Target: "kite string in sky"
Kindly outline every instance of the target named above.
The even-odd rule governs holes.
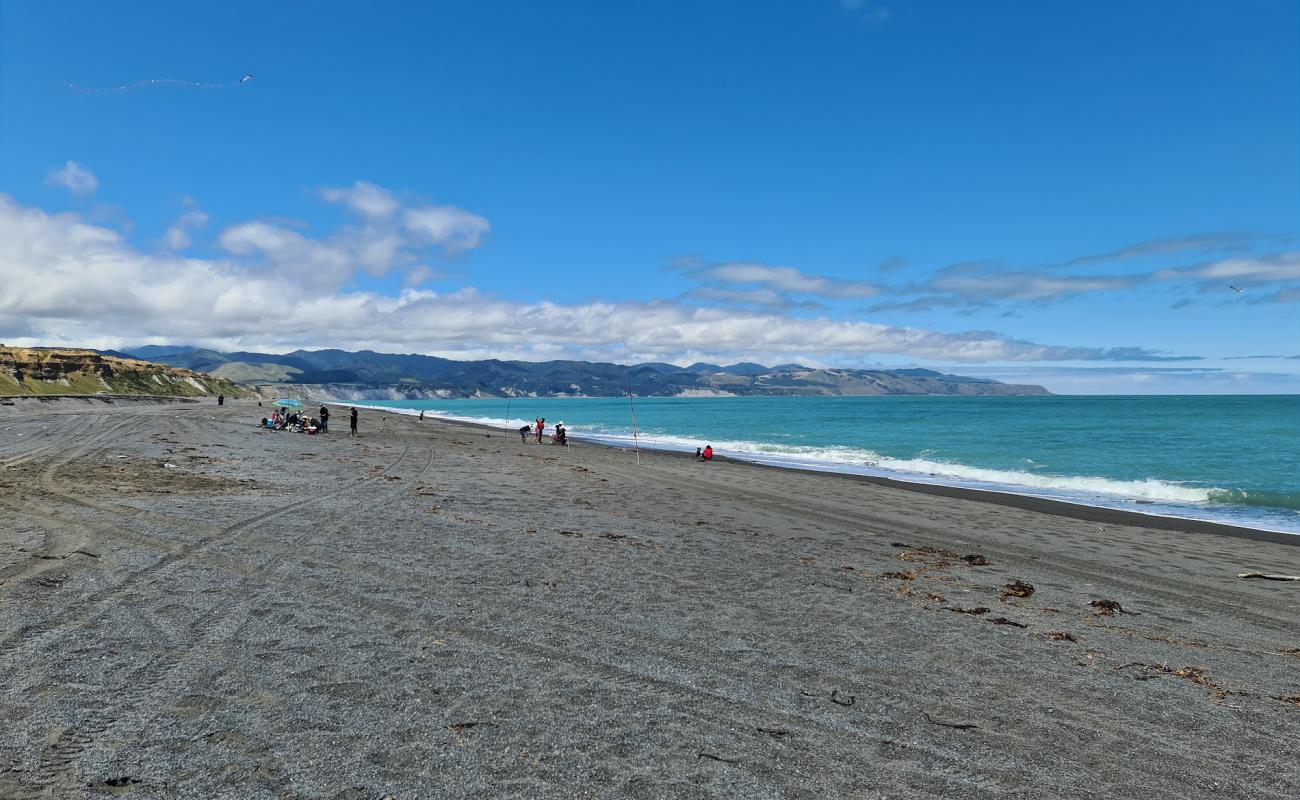
[[[237,83],[215,83],[188,81],[173,79],[150,79],[108,88],[88,88],[67,84],[68,88],[78,92],[89,94],[98,94],[122,92],[144,87],[162,85],[174,85],[195,88],[211,89],[230,88],[253,80],[253,74],[245,74]]]

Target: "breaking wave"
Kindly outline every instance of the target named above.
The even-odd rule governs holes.
[[[817,447],[742,440],[713,440],[708,441],[720,455],[772,466],[887,477],[910,482],[929,483],[1034,495],[1085,504],[1133,509],[1134,504],[1146,506],[1151,512],[1187,516],[1188,511],[1236,508],[1240,506],[1300,512],[1300,493],[1250,491],[1229,487],[1200,486],[1155,478],[1128,480],[1107,477],[1053,474],[1042,465],[1027,461],[1025,469],[996,469],[940,460],[932,457],[894,458],[867,449],[844,446]],[[628,430],[569,425],[570,436],[621,447],[639,446],[644,450],[664,450],[691,453],[705,442],[699,437],[685,437],[654,432],[633,439]],[[532,420],[455,415],[444,411],[425,411],[428,416],[479,424],[512,432]],[[373,406],[393,413],[418,414],[417,410]],[[1231,523],[1235,520],[1215,514],[1214,519]],[[1253,521],[1238,520],[1234,524],[1259,524]]]

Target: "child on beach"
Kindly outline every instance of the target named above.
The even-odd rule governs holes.
[[[358,410],[354,407],[350,407],[350,427],[352,436],[357,436],[358,416]]]
[[[542,444],[542,437],[545,424],[545,418],[539,418],[536,419],[534,434],[535,444]]]

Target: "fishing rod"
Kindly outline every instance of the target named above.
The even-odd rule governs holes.
[[[630,366],[630,362],[626,340],[625,336],[623,339],[623,345],[625,360],[625,375],[626,389],[629,402],[637,465],[640,466],[639,440],[638,436],[633,395],[631,389]]]

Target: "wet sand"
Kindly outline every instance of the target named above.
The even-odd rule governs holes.
[[[517,434],[363,411],[360,438],[349,437],[340,410],[328,437],[257,431],[258,406],[59,400],[0,408],[0,797],[453,798],[457,797],[1034,798],[1287,798],[1300,791],[1300,584],[1237,579],[1242,571],[1300,574],[1300,548],[1286,541],[1125,515],[1101,518],[1044,503],[1004,502],[854,479],[649,453],[578,444],[569,448],[520,444]]]

